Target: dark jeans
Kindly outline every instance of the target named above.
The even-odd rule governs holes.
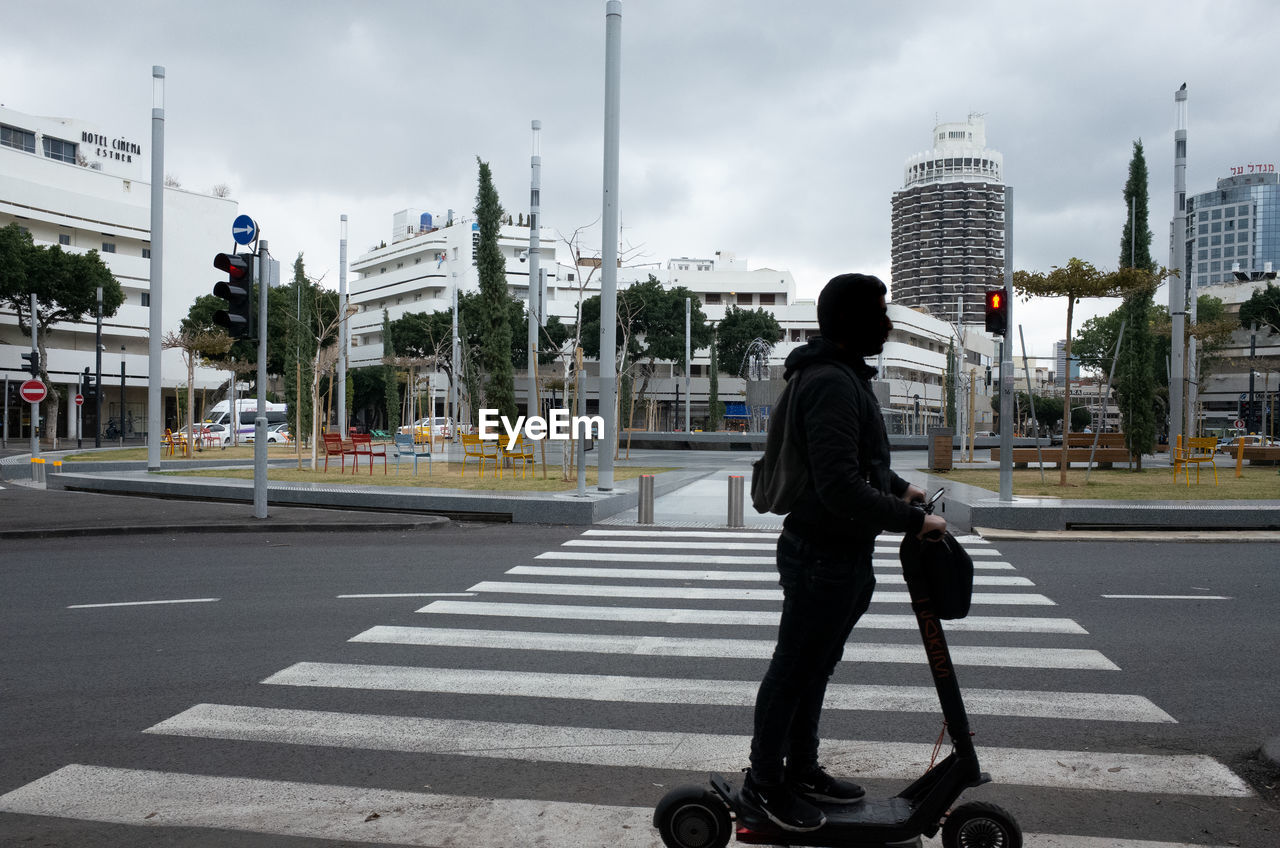
[[[777,565],[784,598],[777,643],[757,696],[750,761],[755,780],[774,784],[785,779],[784,758],[787,770],[800,775],[817,764],[819,720],[828,681],[842,654],[850,631],[869,606],[875,583],[872,565],[873,539],[848,550],[821,549],[785,531],[777,545]]]

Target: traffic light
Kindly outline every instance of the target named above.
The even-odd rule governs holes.
[[[254,335],[253,279],[253,265],[255,257],[252,253],[235,254],[219,253],[214,257],[214,267],[227,273],[228,279],[215,284],[212,294],[227,301],[228,309],[215,311],[213,321],[226,329],[231,337],[236,339],[249,338]]]
[[[986,331],[994,335],[1004,336],[1007,332],[1008,320],[1008,313],[1006,293],[1003,289],[985,291],[985,325]]]
[[[92,400],[96,398],[97,387],[95,380],[95,375],[91,373],[87,366],[84,370],[81,381],[81,393],[86,400]]]
[[[32,351],[21,354],[21,358],[27,362],[27,369],[32,377],[38,377],[40,370],[40,355],[38,351]]]

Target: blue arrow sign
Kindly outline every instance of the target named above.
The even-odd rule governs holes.
[[[248,215],[241,214],[233,221],[232,228],[232,232],[233,238],[237,244],[243,245],[247,245],[253,242],[257,238],[258,228],[256,224]]]

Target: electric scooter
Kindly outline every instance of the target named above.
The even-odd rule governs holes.
[[[686,785],[669,791],[656,807],[653,822],[667,848],[724,848],[734,835],[741,843],[792,846],[828,846],[832,848],[903,848],[921,845],[920,836],[931,837],[941,831],[943,848],[1022,848],[1022,832],[1012,814],[989,802],[971,802],[952,807],[965,790],[991,781],[990,775],[981,772],[960,690],[942,626],[929,595],[920,560],[922,541],[907,533],[899,552],[901,563],[941,707],[954,748],[950,754],[893,797],[881,799],[864,798],[850,804],[818,804],[826,816],[826,823],[816,831],[796,832],[782,829],[743,800],[722,774],[710,774],[710,786]],[[940,489],[922,508],[928,513],[944,492]]]

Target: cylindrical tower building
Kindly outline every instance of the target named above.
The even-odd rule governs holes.
[[[987,148],[983,116],[971,114],[965,123],[940,123],[934,129],[932,149],[908,158],[904,168],[904,188],[892,195],[891,294],[895,303],[920,308],[941,319],[955,322],[958,299],[963,305],[963,324],[984,323],[984,290],[1003,287],[1004,243],[1004,194],[1002,153]]]

